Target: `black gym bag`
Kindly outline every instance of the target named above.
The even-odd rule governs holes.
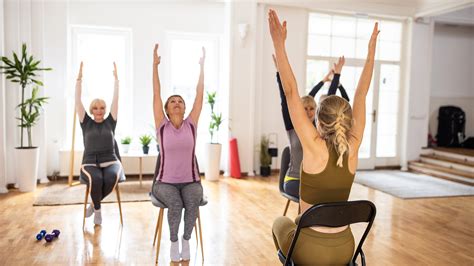
[[[461,108],[454,106],[440,106],[439,111],[438,120],[437,143],[439,147],[460,147],[462,142],[465,137],[465,124],[466,120],[465,113]]]

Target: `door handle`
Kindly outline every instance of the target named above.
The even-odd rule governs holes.
[[[376,121],[377,111],[374,109],[372,113],[373,123],[377,122]]]

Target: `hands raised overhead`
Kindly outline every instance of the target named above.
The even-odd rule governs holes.
[[[158,52],[159,44],[155,44],[154,50],[154,54],[153,65],[156,66],[160,64],[161,60],[161,56],[158,55]]]
[[[368,49],[368,57],[374,58],[375,56],[376,46],[378,34],[380,33],[380,30],[378,28],[378,22],[376,22],[374,26],[372,34],[369,42]]]
[[[269,12],[269,16],[268,20],[269,24],[270,32],[273,42],[275,48],[280,46],[284,46],[287,35],[287,24],[285,20],[282,25],[279,20],[278,16],[274,10],[270,9]]]
[[[78,73],[77,80],[82,80],[82,75],[83,63],[81,60],[79,72]]]
[[[202,47],[202,56],[199,60],[199,63],[202,69],[204,66],[206,54],[206,51],[204,47]]]
[[[115,80],[118,80],[118,77],[116,64],[117,63],[113,62],[114,68],[113,73]]]
[[[345,64],[345,60],[344,56],[340,57],[339,56],[337,63],[334,63],[333,70],[335,74],[340,74],[342,70],[343,65]]]

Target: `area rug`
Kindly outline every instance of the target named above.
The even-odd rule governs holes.
[[[32,206],[47,206],[62,205],[83,204],[84,202],[86,185],[79,185],[70,187],[65,183],[50,183],[36,193],[35,200]],[[149,201],[149,193],[151,190],[152,180],[143,181],[141,187],[138,181],[127,181],[119,184],[119,187],[121,202],[132,202]],[[114,191],[106,197],[102,202],[108,203],[109,202],[117,202],[116,193]],[[89,201],[90,203],[90,196]]]
[[[457,183],[426,175],[400,171],[382,170],[377,170],[375,171],[359,171],[356,173],[355,182],[362,185],[387,193],[396,197],[406,199],[440,197],[465,196],[474,196],[474,187]]]

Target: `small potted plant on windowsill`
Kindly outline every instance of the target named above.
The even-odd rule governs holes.
[[[148,154],[149,150],[149,145],[152,139],[153,138],[149,135],[144,135],[140,136],[140,141],[142,145],[143,152],[144,154]]]
[[[269,138],[265,136],[261,136],[260,149],[260,175],[263,176],[269,176],[271,173],[271,169],[270,167],[272,158],[268,150],[269,146]]]
[[[128,153],[129,149],[132,139],[131,137],[127,136],[122,139],[121,138],[122,149],[124,153]]]

